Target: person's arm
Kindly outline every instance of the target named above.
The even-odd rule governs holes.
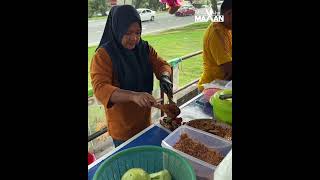
[[[203,63],[202,67],[203,71],[199,80],[198,85],[198,89],[199,91],[203,91],[204,88],[203,85],[204,84],[211,82],[214,78],[213,73],[210,62],[211,59],[212,61],[212,56],[209,52],[207,48],[208,48],[207,44],[208,43],[204,42],[203,49]]]
[[[150,50],[149,54],[149,58],[153,68],[153,72],[154,72],[158,80],[160,80],[160,86],[161,90],[169,96],[172,97],[173,95],[173,90],[172,92],[173,84],[170,79],[170,77],[172,73],[171,66],[159,56],[158,55],[156,51],[150,46],[149,45],[149,50]]]
[[[204,35],[203,42],[203,55],[202,53],[203,59],[203,64],[202,69],[203,71],[199,80],[198,85],[198,89],[199,91],[203,91],[204,87],[203,84],[209,83],[213,81],[216,77],[215,76],[216,73],[212,68],[216,63],[212,54],[213,53],[212,48],[214,42],[212,37],[214,36],[213,28],[214,30],[214,23],[211,23],[206,30]]]
[[[220,66],[222,69],[224,73],[224,79],[227,80],[232,80],[232,62],[228,62],[226,63],[220,65]]]
[[[156,101],[153,96],[148,93],[144,92],[135,92],[127,90],[120,89],[116,89],[112,94],[109,101],[114,104],[119,103],[129,102],[133,102],[140,106],[141,107],[150,107],[155,104],[156,104]]]
[[[91,81],[96,98],[104,105],[108,108],[112,107],[113,104],[120,103],[129,102],[133,102],[137,104],[142,107],[150,107],[152,103],[155,103],[155,99],[151,95],[147,93],[129,91],[127,90],[123,90],[116,86],[112,82],[113,78],[112,76],[113,72],[112,67],[112,62],[109,56],[103,48],[99,48],[93,57],[90,69]]]
[[[216,61],[217,65],[221,68],[221,70],[224,74],[224,79],[227,80],[231,80],[232,78],[232,40],[228,35],[227,33],[217,30],[213,31],[214,35],[212,37],[212,45],[210,48],[211,53]]]
[[[152,46],[149,45],[149,58],[153,68],[153,72],[154,72],[158,80],[159,79],[160,81],[161,75],[166,75],[170,77],[172,73],[170,64],[167,63],[164,59],[159,56]]]

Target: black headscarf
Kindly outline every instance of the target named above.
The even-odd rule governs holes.
[[[149,60],[149,46],[147,42],[140,39],[140,41],[133,50],[129,50],[123,47],[121,43],[122,38],[127,31],[129,27],[132,23],[137,22],[142,30],[140,17],[136,9],[129,5],[124,5],[120,6],[115,6],[111,9],[107,20],[102,38],[98,47],[103,47],[108,53],[112,61],[113,71],[117,78],[120,84],[120,89],[130,90],[138,92],[147,92],[151,94],[153,89],[153,73],[152,66]]]
[[[221,6],[221,14],[222,14],[231,9],[232,9],[232,0],[224,0]]]

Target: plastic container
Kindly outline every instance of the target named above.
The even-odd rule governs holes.
[[[228,89],[224,89],[226,90],[221,90],[215,93],[210,99],[210,104],[212,105],[213,109],[213,115],[216,120],[232,125],[232,98],[230,99],[225,99],[223,100],[219,98],[220,95],[231,94],[232,94],[232,90]]]
[[[178,150],[173,148],[173,147],[178,141],[183,133],[187,133],[188,137],[203,144],[209,148],[214,149],[221,153],[222,155],[226,156],[231,149],[232,147],[232,142],[226,140],[222,138],[212,134],[193,128],[189,126],[183,125],[178,128],[167,136],[161,143],[162,147],[167,148],[176,152],[180,154],[184,157],[189,160],[193,167],[197,177],[197,179],[208,179],[212,180],[213,178],[214,171],[217,167],[213,165],[199,159],[191,156]]]
[[[95,155],[89,152],[88,153],[88,165],[89,165],[95,161],[96,160]]]
[[[193,119],[195,120],[188,121],[185,125],[192,127],[196,129],[201,130],[205,132],[207,132],[223,138],[229,141],[233,141],[232,140],[232,128],[233,127],[228,124],[221,122],[216,121],[218,120],[212,119]],[[207,131],[210,129],[212,129],[213,126],[219,127],[224,129],[230,132],[231,132],[231,134],[226,135],[224,136],[220,136],[215,133],[211,133]]]
[[[232,150],[230,150],[230,151],[220,164],[217,167],[214,174],[214,180],[232,180]]]
[[[112,156],[108,158],[100,165],[93,178],[93,180],[120,180],[124,173],[128,170],[132,168],[141,168],[145,170],[149,174],[157,172],[162,170],[167,169],[171,175],[173,180],[196,180],[195,173],[191,165],[187,160],[177,153],[167,149],[156,146],[138,146],[121,151]]]

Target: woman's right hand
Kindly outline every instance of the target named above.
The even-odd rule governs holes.
[[[149,108],[153,105],[156,104],[156,101],[154,97],[148,93],[144,92],[137,92],[135,93],[134,93],[132,97],[132,101],[141,107],[144,107]]]

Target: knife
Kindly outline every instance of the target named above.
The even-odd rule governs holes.
[[[176,104],[173,100],[173,92],[169,92],[167,95],[169,102],[169,104]]]

